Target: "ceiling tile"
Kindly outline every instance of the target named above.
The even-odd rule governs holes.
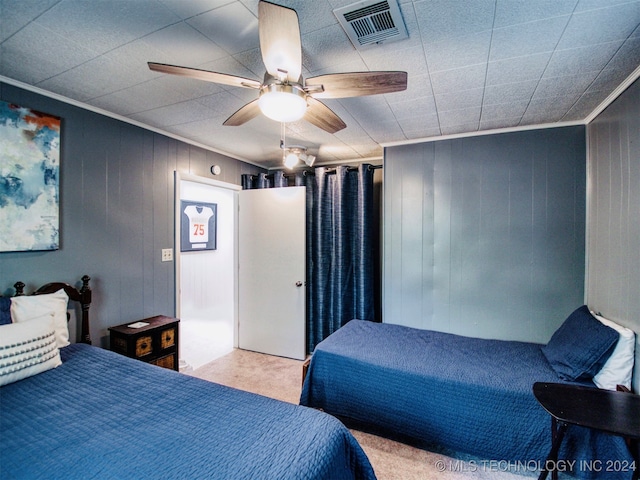
[[[415,1],[414,5],[422,39],[426,43],[434,43],[491,29],[493,24],[495,4],[495,0],[476,0],[472,2],[453,2],[449,0],[429,0],[425,1]]]
[[[550,123],[560,121],[566,113],[573,105],[579,96],[569,99],[562,97],[548,97],[535,100],[530,103],[522,118],[522,124]]]
[[[303,36],[307,33],[330,26],[338,24],[338,21],[332,11],[330,4],[324,0],[305,1],[295,0],[278,0],[278,4],[292,8],[297,12],[299,20],[300,29]]]
[[[508,103],[512,102],[517,103],[530,100],[538,84],[538,80],[529,80],[529,81],[510,83],[511,84],[493,85],[487,86],[484,92],[483,105],[492,105]]]
[[[527,101],[512,102],[499,104],[483,105],[481,116],[481,122],[484,122],[494,120],[510,118],[521,118],[525,111],[529,103],[528,99]]]
[[[456,110],[474,108],[478,108],[482,105],[482,101],[484,89],[480,88],[467,90],[442,94],[436,94],[435,98],[435,102],[437,106],[437,111],[440,113],[452,110]]]
[[[481,107],[475,107],[471,108],[467,108],[456,110],[452,110],[444,112],[439,112],[438,116],[439,116],[440,125],[444,135],[445,128],[461,125],[475,125],[471,130],[476,130],[480,119],[481,111]]]
[[[516,127],[520,124],[522,117],[518,115],[517,117],[503,118],[497,119],[485,120],[481,119],[480,124],[480,129],[485,130],[490,130],[508,128]]]
[[[585,72],[578,75],[572,75],[553,77],[544,77],[537,85],[533,98],[535,100],[541,98],[555,97],[560,94],[572,97],[576,94],[580,94],[584,92],[598,75],[599,71]]]
[[[635,37],[626,41],[612,59],[588,88],[588,92],[600,91],[611,92],[631,75],[640,65],[640,37]]]
[[[250,78],[262,81],[266,70],[259,47],[254,49],[246,50],[233,56],[237,61],[253,74]]]
[[[429,69],[432,73],[440,71],[453,69],[475,64],[485,63],[488,57],[491,40],[491,31],[485,31],[469,35],[463,35],[447,40],[433,43],[429,43],[424,46]]]
[[[630,3],[580,12],[573,15],[557,47],[559,49],[575,48],[590,45],[602,44],[613,41],[624,40],[635,30],[640,21],[640,2],[635,1]]]
[[[91,103],[100,108],[117,113],[121,115],[128,115],[158,108],[164,105],[183,102],[192,98],[192,93],[187,94],[185,90],[173,88],[173,85],[166,79],[170,77],[166,77],[155,80],[146,82],[94,99]]]
[[[505,27],[495,29],[493,33],[490,56],[490,62],[507,58],[518,57],[553,51],[557,44],[571,16],[566,15],[558,17]]]
[[[343,65],[353,62],[361,62],[361,58],[347,37],[344,31],[339,25],[335,24],[303,35],[302,39],[303,61],[305,68],[314,74],[319,71],[323,71],[335,64]]]
[[[483,87],[485,83],[486,69],[486,64],[480,64],[446,71],[438,72],[431,74],[431,81],[435,95],[449,93],[453,93],[464,90],[468,90]]]
[[[407,140],[411,140],[424,139],[437,137],[443,134],[440,127],[427,128],[429,127],[421,128],[418,126],[413,127],[411,126],[407,129],[402,128]]]
[[[535,79],[536,80],[542,76],[551,57],[551,52],[545,52],[545,53],[530,55],[502,60],[492,61],[488,63],[488,67],[486,85],[496,85],[507,84]]]
[[[83,63],[95,57],[94,53],[79,45],[35,23],[31,23],[0,45],[0,67],[2,74],[20,81],[30,84],[37,84],[42,81]]]
[[[398,102],[402,102],[409,101],[415,98],[429,96],[433,96],[433,92],[430,79],[428,75],[416,75],[408,74],[407,84],[407,88],[406,90],[385,95],[385,99],[391,104]]]
[[[220,119],[221,123],[234,113],[246,103],[237,97],[226,92],[222,92],[195,99],[196,102],[205,106],[213,112],[214,112],[214,117]]]
[[[561,50],[556,50],[553,54],[545,71],[545,76],[559,76],[599,70],[605,67],[618,50],[622,44],[621,40],[601,45],[598,45],[597,49],[592,46],[588,46],[571,49]]]
[[[599,9],[607,7],[635,2],[636,3],[640,3],[638,0],[619,0],[579,0],[579,1],[576,7],[575,12],[583,12],[589,10]]]
[[[421,97],[401,102],[390,103],[391,110],[398,121],[409,118],[415,118],[423,115],[427,116],[436,114],[436,105],[433,97],[430,96],[426,97]]]
[[[258,18],[241,3],[235,2],[220,7],[189,19],[185,21],[218,45],[228,53],[232,54],[259,47],[258,24]]]
[[[457,124],[445,126],[441,127],[442,135],[451,135],[460,134],[478,131],[479,125],[477,122],[470,122],[472,123]]]
[[[207,12],[211,10],[233,2],[234,0],[191,0],[187,1],[183,0],[157,0],[166,6],[170,10],[181,18],[186,19]]]
[[[596,92],[592,93],[586,93],[581,96],[565,115],[562,120],[565,121],[574,121],[583,119],[588,116],[600,105],[607,95],[602,92]]]
[[[226,52],[220,47],[194,28],[186,23],[180,22],[147,35],[140,40],[158,52],[156,58],[146,60],[161,63],[195,67],[204,63],[218,59],[225,56]],[[136,45],[136,49],[141,47]]]
[[[192,100],[165,106],[155,109],[131,115],[133,119],[144,122],[149,123],[158,127],[167,127],[175,125],[179,125],[195,121],[209,119],[213,118],[215,115],[213,111],[194,100]]]
[[[0,42],[4,41],[24,27],[35,18],[36,18],[60,1],[58,0],[33,0],[27,1],[5,0],[0,0],[0,15],[3,19],[0,23]]]
[[[62,0],[58,4],[36,19],[37,23],[53,31],[63,31],[68,40],[100,54],[127,43],[178,21],[179,17],[165,8],[157,8],[158,4],[155,0],[138,0],[134,1],[124,0],[96,1],[84,0]]]
[[[398,51],[393,55],[379,55],[373,50],[369,50],[363,56],[369,70],[411,71],[412,75],[424,75],[429,73],[426,62],[423,48],[421,45],[411,47]],[[398,45],[396,48],[400,48]]]
[[[439,119],[436,114],[424,114],[417,117],[400,119],[398,122],[400,125],[404,134],[409,138],[421,137],[421,136],[433,134],[433,131],[439,131],[440,127]]]
[[[578,1],[576,0],[545,0],[525,1],[501,0],[497,2],[494,28],[498,28],[525,23],[560,16],[568,15],[572,13]]]
[[[103,56],[101,56],[39,83],[40,88],[56,91],[67,97],[75,96],[84,101],[130,87],[145,80],[142,76],[137,79],[133,72]],[[120,75],[114,77],[110,74],[114,71],[119,71]]]

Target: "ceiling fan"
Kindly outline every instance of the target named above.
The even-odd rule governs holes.
[[[240,108],[223,123],[228,126],[240,126],[262,113],[268,117],[283,123],[297,121],[301,118],[330,133],[334,133],[346,127],[345,123],[318,98],[341,98],[390,93],[405,90],[407,86],[407,73],[399,71],[377,71],[327,74],[306,79],[302,78],[302,56],[301,39],[297,12],[292,9],[261,0],[258,12],[260,48],[266,71],[262,82],[232,75],[185,67],[149,62],[148,67],[154,71],[183,76],[226,85],[255,89],[259,91],[258,98]]]

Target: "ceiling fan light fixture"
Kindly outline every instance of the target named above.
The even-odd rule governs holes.
[[[264,115],[273,120],[283,123],[294,122],[300,120],[304,115],[307,109],[306,94],[303,90],[292,85],[286,84],[271,84],[262,88],[258,102],[258,106]]]
[[[302,162],[310,167],[314,164],[316,157],[313,155],[307,153],[307,147],[296,145],[285,146],[283,139],[279,148],[283,149],[283,163],[285,167],[292,169],[299,164],[297,162]]]
[[[315,162],[316,158],[316,156],[312,155],[305,155],[302,159],[304,162],[308,167],[312,167]]]

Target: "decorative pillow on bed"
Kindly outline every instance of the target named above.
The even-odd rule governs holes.
[[[14,382],[62,365],[56,339],[53,315],[50,313],[26,322],[8,324],[0,326],[0,386]]]
[[[613,351],[619,338],[618,333],[613,329],[605,325],[592,316],[586,305],[577,309],[571,314],[554,334],[546,346],[542,347],[542,352],[560,378],[571,381],[578,380],[590,380],[598,373]]]
[[[11,302],[11,297],[0,297],[0,325],[3,325],[12,323],[11,320],[10,310]]]
[[[54,293],[38,295],[20,296],[11,298],[11,316],[14,323],[29,321],[47,314],[53,314],[58,349],[69,345],[69,333],[67,323],[67,313],[68,297],[64,290],[62,289]]]
[[[602,368],[593,378],[593,382],[601,389],[616,390],[616,385],[623,385],[631,389],[632,370],[633,372],[635,345],[635,333],[630,329],[622,326],[599,315],[594,314],[595,318],[605,325],[610,327],[617,331],[619,335],[619,339],[611,355]]]

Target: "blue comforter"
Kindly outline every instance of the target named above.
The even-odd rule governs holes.
[[[521,342],[480,339],[395,325],[352,320],[318,345],[313,354],[301,396],[300,404],[318,408],[373,431],[410,440],[427,448],[437,445],[497,462],[512,462],[516,469],[528,470],[544,462],[551,446],[550,417],[537,402],[532,392],[533,382],[561,382],[543,355],[538,344]],[[574,475],[584,478],[631,478],[630,464],[633,460],[622,439],[576,427],[570,427],[559,458],[576,460]],[[607,460],[622,460],[627,468],[612,468],[612,472],[601,471]]]
[[[71,345],[61,350],[63,363],[60,367],[0,388],[0,477],[10,479],[202,479],[332,479],[375,478],[367,457],[351,434],[338,420],[324,413],[223,386],[133,360],[105,350],[85,345]]]

